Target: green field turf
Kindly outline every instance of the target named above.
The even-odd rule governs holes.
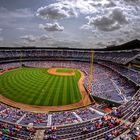
[[[75,103],[80,101],[81,99],[81,94],[78,87],[78,79],[79,81],[81,75],[79,71],[75,70],[75,75],[73,76],[65,76],[53,75],[48,73],[46,68],[19,68],[10,71],[0,76],[0,94],[4,96],[17,102],[34,105],[49,106],[54,106],[65,105]],[[62,72],[71,71],[71,69],[59,69],[61,73]]]
[[[72,69],[64,68],[62,69],[57,69],[56,72],[57,72],[70,73],[74,71]]]

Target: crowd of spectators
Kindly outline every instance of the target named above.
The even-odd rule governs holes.
[[[90,108],[95,109],[94,105],[73,110],[69,111],[56,112],[50,113],[35,113],[26,111],[8,106],[0,102],[0,140],[14,140],[14,137],[22,139],[32,140],[35,134],[37,127],[48,126],[48,115],[51,115],[51,128],[48,127],[45,131],[44,136],[44,140],[53,139],[69,139],[74,140],[79,139],[94,138],[96,139],[103,138],[107,140],[111,140],[116,137],[122,134],[125,130],[131,130],[128,134],[120,137],[120,140],[124,140],[128,137],[129,138],[135,139],[140,136],[140,132],[139,127],[133,127],[139,118],[140,116],[140,91],[136,92],[135,84],[140,84],[140,72],[120,66],[113,64],[107,63],[101,63],[99,64],[94,64],[92,88],[91,90],[93,95],[103,98],[114,100],[118,101],[123,100],[129,96],[131,99],[119,107],[114,109],[110,114],[103,116]],[[22,57],[28,57],[51,56],[60,57],[58,56],[67,57],[80,58],[84,57],[89,59],[90,55],[90,52],[78,51],[57,51],[53,52],[52,50],[48,51],[40,50],[37,51],[33,50],[20,52],[20,50],[13,51],[9,50],[7,51],[0,51],[0,59],[5,57],[10,58],[11,57],[20,58],[22,52]],[[85,73],[85,86],[88,87],[90,73],[89,70],[89,63],[83,62],[61,61],[57,62],[55,61],[35,62],[32,61],[28,62],[24,62],[24,66],[35,67],[66,67],[75,68],[79,69]],[[95,53],[95,58],[101,60],[108,60],[114,62],[121,63],[125,63],[134,56],[138,54],[138,51],[129,51],[127,52],[118,53],[118,52],[102,54]],[[16,63],[1,64],[1,69],[0,73],[2,73],[6,70],[19,67],[21,66],[21,63]],[[128,125],[123,122],[123,119],[131,123]],[[28,127],[30,123],[33,127]],[[127,78],[131,81],[126,80]],[[126,78],[122,77],[125,76]]]
[[[21,126],[23,125],[13,124],[4,123],[0,121],[0,140],[11,140],[13,137],[13,139],[16,138],[30,140],[32,140],[34,136],[36,131],[32,126],[32,128],[26,127]]]
[[[135,86],[136,85],[131,82],[125,79],[120,75],[116,73],[112,70],[110,69],[97,64],[94,64],[93,80],[92,85],[92,92],[94,96],[97,96],[102,98],[109,99],[117,101],[124,101],[124,99],[131,98],[134,94],[136,91]]]
[[[89,61],[89,60],[91,56],[91,51],[85,50],[67,50],[59,49],[61,50],[53,49],[27,49],[27,48],[25,49],[6,49],[0,50],[0,61],[4,62],[3,61],[3,58],[6,58],[8,62],[9,60],[10,62],[9,58],[11,58],[17,60],[21,58],[21,57],[25,59],[38,58],[51,58],[51,57],[55,59],[56,58],[65,58],[73,60],[84,60]],[[111,61],[117,63],[125,64],[130,60],[139,54],[140,50],[138,49],[136,50],[132,50],[110,51],[94,51],[94,59],[98,60],[102,60]]]
[[[140,50],[138,49],[136,50],[129,50],[125,51],[127,50],[123,51],[122,50],[120,51],[116,51],[102,52],[96,52],[95,55],[95,59],[100,60],[108,61],[112,61],[114,63],[125,64],[130,61],[130,60],[136,56],[140,53]]]
[[[100,62],[100,64],[101,64],[110,68],[114,70],[114,71],[118,71],[117,72],[131,80],[138,85],[140,85],[140,72],[130,68],[118,65],[111,63]]]
[[[120,134],[124,131],[128,129],[129,126],[122,123],[122,121],[116,118],[112,117],[108,115],[103,115],[105,116],[101,117],[100,118],[93,121],[88,122],[84,124],[81,124],[69,126],[65,128],[66,127],[60,128],[56,128],[55,126],[55,131],[52,130],[52,128],[49,128],[45,130],[44,135],[44,140],[49,140],[49,138],[56,139],[65,139],[74,140],[78,139],[82,140],[83,139],[95,137],[97,138],[96,135],[101,134],[102,137],[100,138],[105,138],[110,135],[107,135],[106,131],[109,131],[111,135],[110,137],[114,138]]]

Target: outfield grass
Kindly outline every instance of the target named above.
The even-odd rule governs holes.
[[[34,105],[49,106],[54,106],[65,105],[75,103],[80,101],[81,99],[81,94],[78,87],[78,79],[79,81],[81,75],[79,71],[75,70],[75,75],[73,76],[65,76],[53,75],[48,73],[46,68],[19,68],[10,71],[0,76],[0,94],[4,96],[17,102]],[[58,69],[58,72],[69,72],[72,70],[70,69]]]

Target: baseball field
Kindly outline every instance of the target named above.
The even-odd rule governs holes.
[[[31,105],[46,106],[58,106],[71,104],[79,102],[82,98],[78,85],[78,82],[81,76],[80,72],[78,70],[65,68],[50,69],[44,68],[18,68],[9,71],[5,73],[0,76],[0,94],[3,96],[16,102],[18,102]]]

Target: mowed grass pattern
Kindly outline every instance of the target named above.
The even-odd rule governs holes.
[[[62,68],[59,69],[59,68],[55,71],[58,72],[62,73],[60,72],[65,73],[70,73],[74,71],[72,69],[64,68],[60,69]]]
[[[81,100],[81,94],[78,87],[78,82],[81,76],[79,71],[75,70],[74,69],[75,75],[73,76],[67,76],[53,75],[48,73],[46,68],[19,68],[10,71],[0,76],[0,94],[8,98],[17,102],[19,102],[27,104],[45,106],[53,106],[66,105],[78,102]],[[60,69],[60,72],[69,72],[72,70],[70,69]]]

